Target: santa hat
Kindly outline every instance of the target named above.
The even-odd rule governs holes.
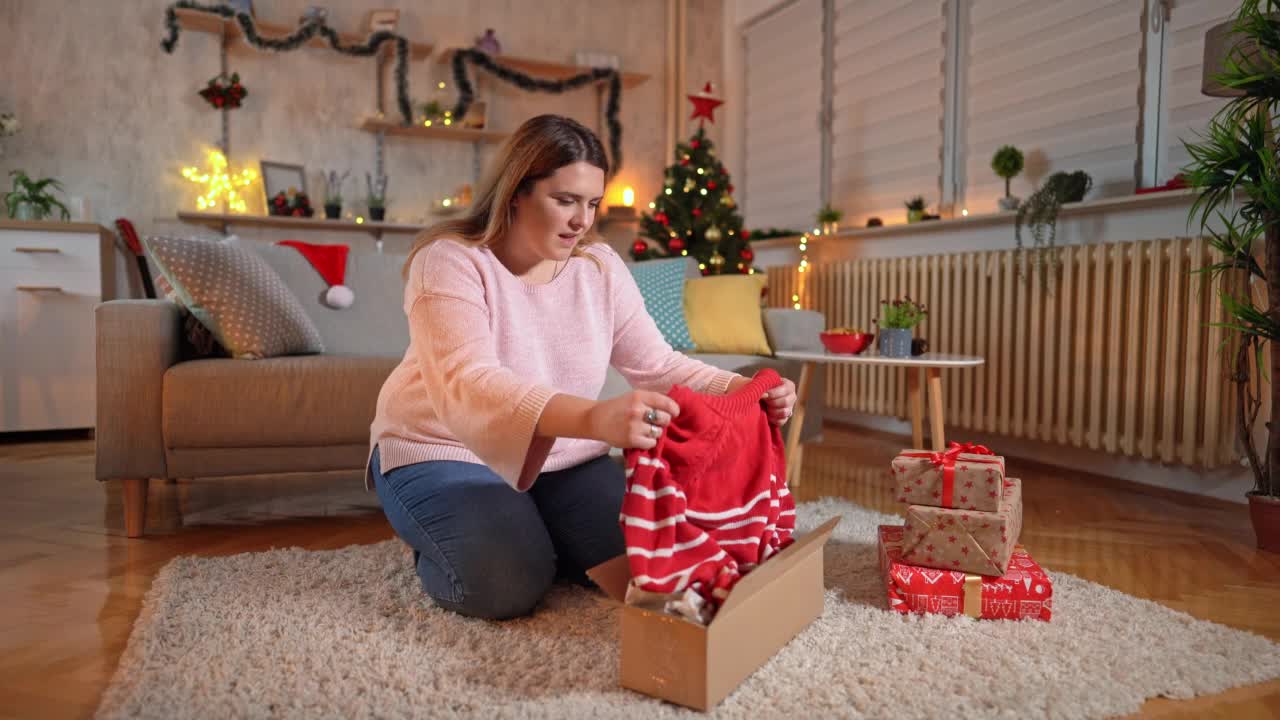
[[[327,306],[337,309],[343,309],[351,306],[354,301],[354,295],[351,289],[344,285],[346,262],[349,249],[348,245],[334,244],[321,245],[292,240],[284,240],[276,244],[295,248],[309,261],[329,286],[322,299]]]

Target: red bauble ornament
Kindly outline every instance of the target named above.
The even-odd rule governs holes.
[[[700,147],[700,141],[693,139],[690,144],[691,148],[696,149]]]
[[[715,181],[711,180],[713,181],[708,181],[707,186],[708,189],[712,190],[716,189],[717,185]]]
[[[728,184],[726,190],[731,194],[732,194],[734,190],[734,186],[732,184]]]
[[[740,258],[745,261],[749,261],[753,260],[754,256],[754,251],[750,248],[743,248],[740,252]]]
[[[745,229],[740,232],[740,237],[744,240],[750,239],[750,231]]]
[[[685,248],[685,243],[683,239],[678,237],[674,237],[668,243],[668,247],[670,251],[678,253]]]
[[[690,157],[685,157],[680,160],[680,165],[685,166],[689,165],[690,161]]]
[[[648,248],[647,244],[642,240],[636,240],[632,246],[632,253],[638,255],[644,253]]]
[[[669,218],[665,212],[660,212],[654,215],[655,221],[657,221],[665,227],[670,224]]]
[[[700,217],[702,211],[698,208],[693,208],[692,213],[693,217]]]

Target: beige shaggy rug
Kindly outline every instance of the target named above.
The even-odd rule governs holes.
[[[333,551],[276,550],[218,558],[175,558],[157,576],[97,717],[232,718],[482,717],[487,718],[663,718],[698,714],[617,687],[616,610],[591,589],[558,586],[532,618],[499,623],[467,619],[435,607],[422,595],[406,549],[397,540]],[[1151,697],[1186,698],[1280,677],[1280,646],[1258,636],[1201,620],[1047,568],[1055,580],[1053,622],[975,621],[964,617],[904,616],[886,611],[874,542],[876,524],[900,521],[841,501],[824,500],[799,506],[802,531],[838,514],[844,517],[827,547],[825,614],[717,706],[712,717],[987,718],[1098,718],[1132,712]]]

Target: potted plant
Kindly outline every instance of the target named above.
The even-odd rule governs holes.
[[[1224,260],[1204,270],[1219,283],[1218,292],[1228,319],[1223,325],[1230,331],[1227,347],[1234,353],[1231,376],[1237,386],[1237,432],[1256,483],[1247,496],[1258,548],[1280,553],[1280,425],[1274,414],[1280,403],[1280,350],[1267,344],[1280,338],[1280,167],[1277,163],[1274,112],[1280,97],[1280,21],[1275,20],[1273,3],[1248,0],[1242,4],[1230,28],[1225,57],[1211,63],[1206,57],[1206,72],[1221,89],[1214,94],[1235,96],[1214,115],[1198,143],[1183,142],[1191,161],[1184,171],[1186,182],[1197,194],[1190,217],[1200,216],[1200,228],[1212,246],[1224,254]],[[1265,420],[1266,448],[1260,455],[1254,433],[1265,387],[1270,394],[1271,417]],[[1254,287],[1266,288],[1265,306],[1254,305]],[[1223,230],[1209,230],[1206,225],[1216,216]],[[1262,254],[1254,254],[1257,242],[1263,243]]]
[[[1015,220],[1015,245],[1020,252],[1023,248],[1022,229],[1025,223],[1030,229],[1034,246],[1046,250],[1051,264],[1056,262],[1056,221],[1061,204],[1081,201],[1092,186],[1092,177],[1084,171],[1070,172],[1055,172],[1018,208]],[[1037,262],[1044,259],[1038,255]]]
[[[339,219],[341,212],[343,199],[342,194],[342,187],[350,171],[345,171],[340,175],[333,169],[322,175],[325,182],[325,196],[324,207],[326,218],[331,219]]]
[[[1014,146],[1006,145],[999,148],[994,155],[991,162],[991,166],[994,172],[1005,181],[1005,195],[997,201],[1000,210],[1009,211],[1017,209],[1021,199],[1011,195],[1010,183],[1013,178],[1020,174],[1024,167],[1024,157],[1022,152]]]
[[[900,358],[912,357],[913,330],[927,314],[925,306],[912,300],[908,295],[904,299],[891,301],[881,300],[881,318],[878,322],[879,328],[877,343],[880,355],[885,357]]]
[[[385,217],[385,203],[388,180],[387,176],[381,175],[375,180],[370,174],[366,172],[367,194],[367,201],[370,217],[373,221],[383,221]]]
[[[907,210],[907,217],[908,223],[913,223],[921,221],[924,217],[925,209],[925,199],[921,196],[916,196],[905,203]]]
[[[64,191],[59,182],[52,178],[33,180],[22,170],[14,170],[9,173],[13,178],[13,189],[5,194],[5,204],[9,218],[20,220],[42,220],[52,215],[55,208],[59,210],[61,219],[65,221],[70,219],[70,213],[66,206],[45,189]]]
[[[838,223],[842,219],[843,215],[842,211],[834,209],[830,204],[826,204],[817,214],[817,220],[821,229],[821,235],[826,236],[835,235],[838,231]]]

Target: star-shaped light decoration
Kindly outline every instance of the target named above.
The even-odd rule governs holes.
[[[216,148],[207,151],[207,170],[203,171],[193,166],[183,167],[182,176],[195,183],[202,186],[202,193],[197,199],[198,208],[203,211],[217,208],[220,202],[225,211],[233,213],[247,213],[244,195],[236,188],[247,188],[257,180],[257,172],[251,169],[245,169],[233,174],[229,170],[229,164],[224,154]]]
[[[714,124],[713,111],[724,102],[718,98],[714,97],[713,92],[712,84],[708,81],[701,92],[686,97],[694,103],[694,113],[689,119],[695,119],[704,118]],[[702,127],[701,120],[698,127]]]

